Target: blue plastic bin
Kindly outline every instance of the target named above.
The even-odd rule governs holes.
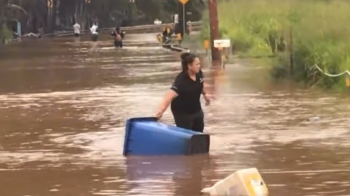
[[[208,153],[210,144],[210,136],[207,134],[196,132],[189,130],[157,122],[157,118],[133,118],[128,120],[127,119],[126,127],[123,153],[125,156],[130,155],[187,155]]]

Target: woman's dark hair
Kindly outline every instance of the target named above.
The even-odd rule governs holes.
[[[119,33],[120,33],[120,27],[118,25],[115,29],[116,32]]]
[[[194,61],[197,57],[195,54],[191,53],[183,53],[182,55],[181,53],[181,58],[182,62],[181,60],[182,67],[182,71],[185,72],[188,70],[188,65],[193,63]]]

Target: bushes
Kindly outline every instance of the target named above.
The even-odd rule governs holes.
[[[7,25],[0,25],[0,45],[2,44],[4,40],[9,39],[13,38],[12,37],[12,32],[5,26]]]
[[[269,56],[274,55],[276,58],[276,63],[272,69],[271,73],[274,78],[291,78],[297,81],[302,82],[310,86],[316,85],[324,87],[330,87],[339,84],[343,85],[343,78],[332,78],[326,77],[317,70],[314,65],[316,64],[325,71],[331,73],[338,73],[350,68],[350,14],[349,16],[350,4],[345,0],[333,0],[329,1],[319,0],[234,0],[219,3],[220,29],[224,37],[231,39],[234,46],[234,52],[241,55],[256,56]],[[208,28],[203,28],[202,37],[208,34]],[[203,21],[208,21],[205,17]]]

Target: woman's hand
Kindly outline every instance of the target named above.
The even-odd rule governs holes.
[[[204,98],[206,102],[205,104],[206,106],[210,105],[210,103],[212,96],[210,94],[206,94],[205,93]]]
[[[159,120],[162,116],[164,112],[160,110],[156,112],[155,117]]]

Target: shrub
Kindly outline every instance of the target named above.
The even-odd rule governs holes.
[[[277,60],[271,72],[274,78],[291,78],[299,82],[303,82],[310,86],[318,85],[327,88],[338,84],[343,85],[343,78],[338,77],[330,78],[321,73],[316,69],[315,65],[317,65],[326,72],[331,73],[338,73],[350,68],[350,14],[349,16],[350,4],[345,0],[257,0],[232,0],[219,2],[219,10],[220,30],[224,38],[229,38],[232,40],[234,52],[240,54],[252,56],[269,56],[274,55]],[[206,23],[202,32],[202,37],[208,36],[209,32],[208,20],[206,15],[203,20]]]

